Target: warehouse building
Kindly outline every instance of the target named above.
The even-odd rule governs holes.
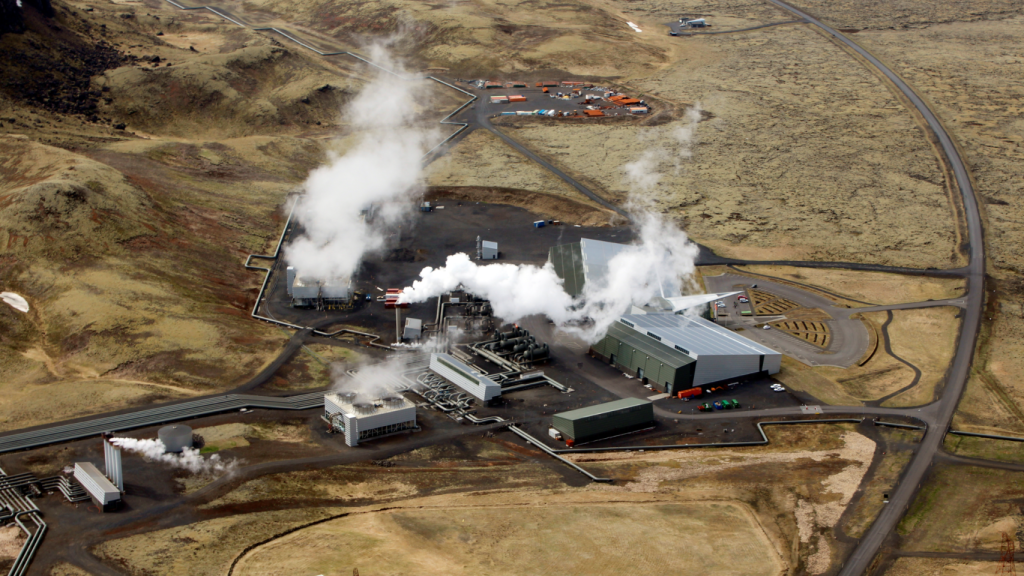
[[[549,261],[552,265],[556,274],[563,282],[563,289],[573,298],[579,297],[587,284],[601,285],[605,280],[612,260],[623,251],[632,247],[628,245],[581,238],[580,242],[554,246],[549,249]],[[716,300],[739,293],[735,292],[681,296],[672,296],[669,281],[661,285],[661,293],[667,296],[655,298],[646,309],[650,311],[680,311],[699,307]]]
[[[465,391],[479,400],[488,401],[501,395],[501,386],[486,376],[480,374],[475,370],[451,356],[443,353],[432,353],[429,368],[435,373]]]
[[[602,282],[607,273],[609,262],[615,256],[628,247],[627,245],[581,238],[580,242],[554,246],[549,249],[549,261],[553,266],[556,273],[563,281],[564,290],[571,296],[576,297],[582,294],[584,285],[588,282]]]
[[[774,374],[780,371],[781,354],[702,318],[669,313],[641,313],[625,315],[610,327],[605,337],[591,347],[590,353],[603,359],[628,374],[632,374],[661,392],[672,394],[694,387],[761,374]]]
[[[647,400],[632,398],[628,398],[553,415],[552,426],[566,438],[569,445],[618,435],[649,428],[654,426],[653,403]]]
[[[362,441],[417,429],[415,405],[402,396],[397,394],[377,399],[362,399],[352,392],[325,393],[325,411],[324,420],[330,424],[332,432],[343,433],[347,446],[356,446]]]

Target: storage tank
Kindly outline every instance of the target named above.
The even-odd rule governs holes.
[[[158,430],[158,437],[165,447],[166,452],[173,453],[180,453],[186,448],[191,448],[193,445],[192,441],[193,435],[192,429],[188,426],[184,425],[169,425]]]

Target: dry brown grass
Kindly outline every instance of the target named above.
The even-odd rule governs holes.
[[[954,278],[939,278],[834,269],[801,268],[774,266],[741,266],[740,270],[819,288],[845,297],[875,305],[895,304],[962,297],[965,286],[965,280]],[[842,301],[854,307],[866,305],[844,300]]]
[[[571,496],[536,494],[517,503],[504,496],[470,498],[461,506],[444,503],[436,509],[429,500],[414,502],[390,511],[354,515],[311,527],[266,544],[247,554],[236,567],[239,575],[346,574],[353,568],[380,574],[464,575],[485,573],[499,575],[531,573],[537,575],[696,572],[707,574],[736,573],[767,576],[784,573],[784,564],[751,511],[737,502],[689,502],[663,498],[652,501],[606,502],[606,494],[584,493]],[[690,544],[667,555],[649,543],[652,533],[672,541],[689,540]],[[486,546],[487,554],[479,554],[479,546]]]
[[[960,309],[951,307],[893,311],[894,318],[888,329],[892,349],[895,354],[913,364],[922,371],[922,376],[915,387],[887,401],[885,406],[911,406],[925,404],[932,399],[953,355],[960,322],[956,317]],[[880,342],[876,352],[866,363],[845,369],[830,367],[811,367],[784,357],[782,370],[776,377],[786,385],[813,395],[821,401],[832,404],[847,404],[880,398],[910,384],[914,376],[913,371],[885,352]],[[862,314],[879,334],[886,317],[885,311]]]
[[[686,39],[686,55],[650,75],[639,71],[625,82],[636,91],[703,103],[707,118],[698,125],[692,159],[682,159],[673,138],[683,121],[650,128],[632,124],[552,126],[529,124],[507,132],[591,184],[608,197],[623,200],[629,191],[623,166],[652,150],[664,150],[652,165],[663,177],[642,196],[651,206],[681,222],[694,238],[724,255],[740,258],[816,259],[946,267],[963,263],[956,249],[957,229],[946,183],[932,149],[909,112],[876,77],[810,28],[798,26],[773,28],[751,34],[714,36]],[[592,142],[601,142],[600,154],[591,153]]]

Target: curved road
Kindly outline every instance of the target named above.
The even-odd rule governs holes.
[[[843,576],[856,576],[866,573],[886,539],[891,535],[917,491],[917,487],[930,467],[941,445],[967,381],[979,330],[984,302],[984,271],[985,261],[983,232],[977,199],[967,170],[954,143],[938,119],[919,96],[895,73],[870,53],[841,33],[808,14],[780,0],[767,0],[772,3],[806,20],[861,56],[893,83],[910,100],[937,138],[961,193],[967,227],[969,262],[967,269],[968,287],[965,310],[961,332],[948,380],[941,399],[937,403],[937,415],[927,430],[918,450],[905,470],[899,486],[891,496],[889,505],[885,507],[845,563],[839,574]]]

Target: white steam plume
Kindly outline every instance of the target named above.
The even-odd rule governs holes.
[[[226,473],[232,472],[237,466],[237,460],[223,461],[216,453],[208,458],[201,457],[199,449],[185,448],[181,454],[167,453],[165,445],[158,439],[137,439],[124,437],[126,438],[110,438],[111,443],[123,449],[141,454],[145,458],[167,464],[187,470],[193,474]]]
[[[412,126],[418,101],[422,101],[426,84],[423,80],[407,79],[397,63],[391,60],[383,47],[371,48],[371,59],[385,67],[403,73],[402,77],[375,68],[376,75],[350,103],[344,112],[346,119],[358,136],[349,151],[343,154],[331,154],[328,163],[312,171],[303,185],[304,193],[297,202],[294,215],[304,232],[286,249],[286,259],[304,277],[326,280],[348,280],[358,267],[363,255],[383,247],[388,229],[405,219],[412,209],[411,199],[420,189],[421,159],[427,148],[426,143],[435,137],[434,131]],[[367,223],[361,214],[372,205],[375,209],[374,224]]]
[[[675,175],[679,174],[681,167],[680,161],[690,159],[693,154],[697,127],[702,117],[702,107],[699,101],[685,111],[683,124],[676,126],[668,126],[661,130],[657,129],[641,138],[648,145],[638,159],[623,166],[625,174],[624,178],[632,190],[631,200],[637,201],[638,197],[637,192],[649,193],[657,186],[661,179],[661,164],[667,161],[673,161]],[[658,145],[652,143],[659,140],[667,140],[669,145]]]
[[[332,367],[332,389],[341,392],[354,392],[363,400],[371,400],[394,394],[396,390],[406,386],[401,374],[407,369],[407,365],[402,361],[400,356],[393,356],[384,362],[373,364],[364,364],[352,370],[356,376],[350,375],[344,365],[337,364]]]
[[[632,305],[644,306],[663,293],[667,296],[678,296],[687,278],[692,278],[698,249],[682,231],[669,225],[657,214],[644,214],[640,223],[640,243],[627,247],[610,260],[607,275],[600,281],[588,281],[579,299],[575,300],[564,291],[561,280],[548,262],[543,266],[503,264],[478,265],[462,252],[449,256],[444,267],[424,269],[411,287],[405,289],[401,298],[409,302],[421,302],[452,290],[461,285],[468,291],[490,301],[495,315],[509,322],[514,322],[528,316],[539,314],[546,316],[562,329],[576,334],[590,341],[596,341],[619,316],[627,312]]]
[[[636,161],[623,166],[632,192],[631,203],[639,229],[639,242],[623,250],[610,261],[606,276],[598,281],[588,280],[580,297],[575,300],[567,294],[550,263],[542,266],[502,264],[478,265],[463,253],[449,256],[444,267],[423,269],[420,279],[404,290],[401,301],[421,302],[461,286],[470,292],[490,300],[495,316],[510,322],[535,314],[545,315],[561,328],[593,342],[603,337],[609,326],[633,305],[643,306],[660,296],[672,297],[694,289],[693,275],[699,250],[682,231],[659,215],[642,208],[642,194],[652,190],[660,180],[659,166],[674,153],[678,172],[680,160],[691,158],[696,129],[702,115],[699,103],[687,111],[684,125],[669,129],[671,145],[650,148]]]

